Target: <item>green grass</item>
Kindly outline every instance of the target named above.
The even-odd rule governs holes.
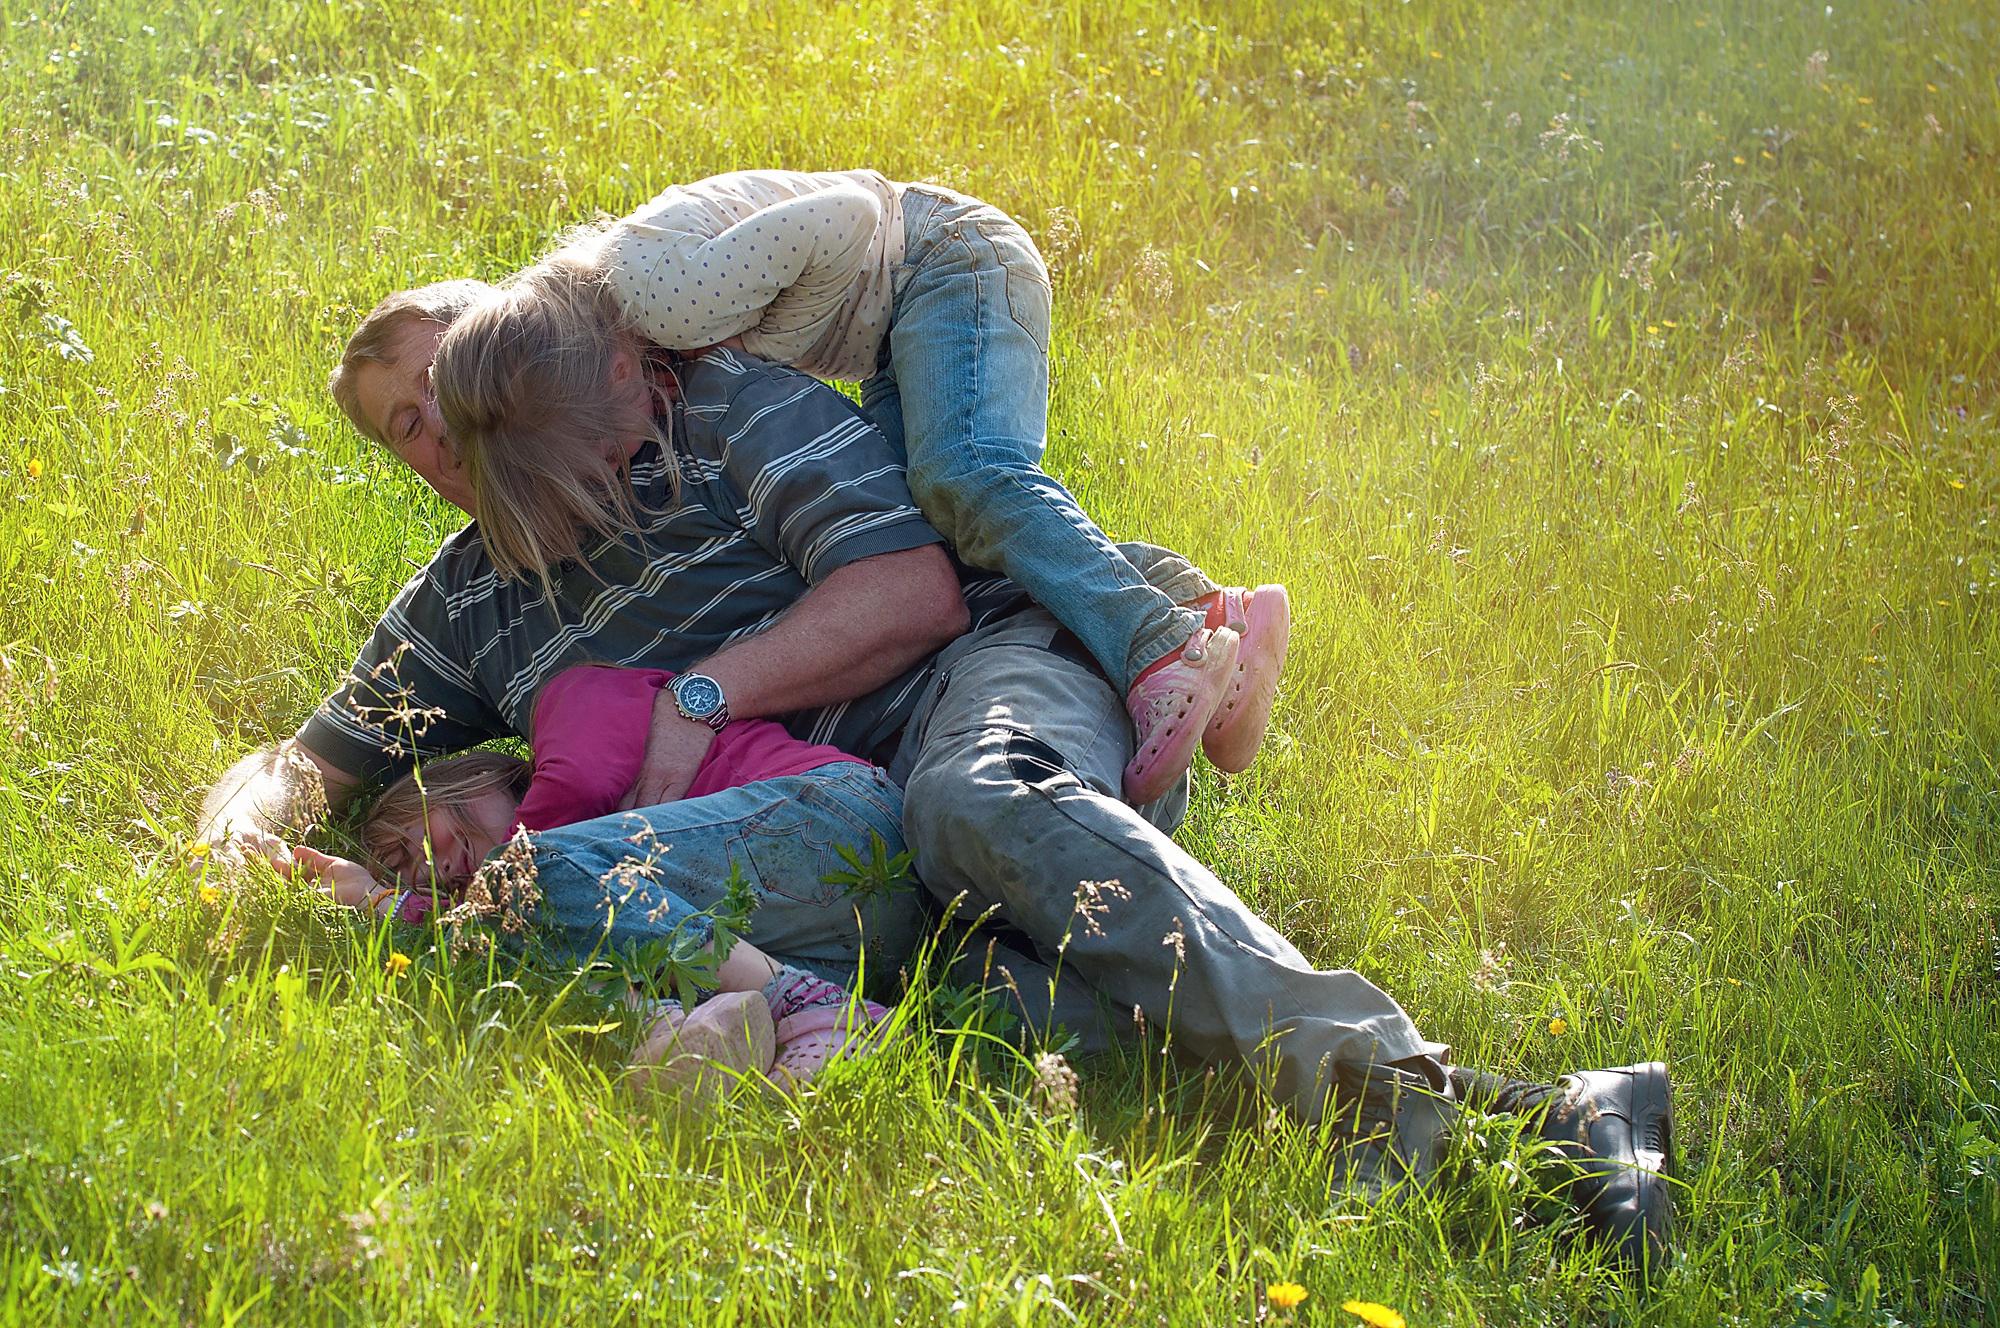
[[[482,4],[475,13],[354,3],[51,4],[0,18],[0,995],[0,1298],[14,1323],[1249,1323],[1272,1279],[1308,1287],[1297,1321],[1337,1325],[1350,1296],[1396,1305],[1414,1323],[1992,1323],[2000,1296],[2000,707],[1993,684],[2000,155],[1995,4],[1166,4]],[[1144,1055],[1088,1067],[1080,1116],[1038,1116],[1019,1067],[948,1038],[911,1042],[793,1106],[742,1100],[698,1119],[663,1116],[616,1080],[626,1032],[560,976],[427,958],[390,977],[392,939],[271,881],[207,898],[183,847],[199,792],[234,754],[290,731],[340,672],[375,614],[456,517],[342,424],[321,384],[358,313],[395,285],[508,271],[562,225],[716,169],[875,165],[968,188],[1023,218],[1053,261],[1058,304],[1051,464],[1109,529],[1182,547],[1225,580],[1286,580],[1302,615],[1276,735],[1251,776],[1202,782],[1184,839],[1317,959],[1376,976],[1462,1058],[1534,1073],[1664,1055],[1675,1067],[1686,1180],[1676,1264],[1642,1293],[1517,1184],[1505,1135],[1467,1142],[1457,1186],[1380,1209],[1327,1199],[1320,1143]]]

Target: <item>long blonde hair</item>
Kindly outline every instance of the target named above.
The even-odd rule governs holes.
[[[420,771],[402,776],[379,795],[361,828],[362,847],[377,866],[387,866],[389,853],[400,846],[400,830],[424,820],[428,808],[452,807],[491,790],[503,790],[518,799],[526,794],[531,775],[530,763],[506,753],[475,749],[425,765]]]
[[[610,374],[614,352],[640,353],[645,344],[633,333],[599,266],[560,254],[525,270],[457,318],[438,346],[432,382],[448,439],[466,472],[482,537],[496,569],[504,579],[539,580],[553,605],[552,569],[579,560],[592,536],[616,539],[637,529],[641,507],[634,499],[621,453],[630,436],[630,410],[613,399]]]

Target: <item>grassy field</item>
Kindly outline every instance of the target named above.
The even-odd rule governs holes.
[[[5,9],[0,88],[0,1321],[44,1323],[1356,1323],[1348,1298],[1392,1305],[1413,1324],[1959,1324],[2000,1319],[2000,704],[1993,683],[2000,324],[2000,5],[1173,2],[476,4],[469,13],[357,3],[50,3]],[[1676,1262],[1642,1292],[1560,1221],[1504,1134],[1468,1140],[1450,1186],[1380,1209],[1328,1198],[1321,1145],[1281,1122],[1237,1125],[1206,1082],[1144,1055],[1084,1070],[1082,1110],[1038,1112],[1022,1067],[949,1038],[910,1042],[791,1106],[744,1099],[700,1117],[663,1115],[617,1079],[630,1032],[561,975],[451,962],[274,882],[221,883],[188,848],[198,793],[234,754],[289,732],[342,670],[379,608],[459,518],[344,426],[322,383],[357,315],[393,286],[510,270],[560,226],[722,168],[874,166],[969,189],[1022,217],[1051,258],[1058,302],[1052,465],[1109,529],[1182,547],[1225,580],[1286,580],[1302,613],[1275,739],[1251,776],[1201,780],[1185,840],[1317,959],[1374,975],[1464,1059],[1531,1073],[1665,1056],[1675,1068],[1686,1184]],[[1287,1279],[1310,1293],[1290,1311],[1263,1294]]]

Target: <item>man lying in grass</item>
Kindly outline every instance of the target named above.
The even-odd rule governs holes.
[[[1430,1170],[1458,1101],[1523,1112],[1583,1165],[1575,1191],[1587,1221],[1637,1261],[1656,1256],[1669,1226],[1670,1107],[1663,1065],[1573,1073],[1556,1085],[1530,1085],[1453,1067],[1392,998],[1352,970],[1319,970],[1168,836],[1185,809],[1185,784],[1137,810],[1117,797],[1134,738],[1120,694],[1074,637],[1006,581],[956,568],[909,495],[895,448],[840,394],[795,372],[722,348],[679,359],[652,353],[625,329],[611,294],[562,273],[522,278],[502,293],[466,282],[391,297],[363,322],[340,372],[383,386],[421,377],[435,356],[440,404],[454,439],[418,469],[442,495],[473,513],[491,500],[490,476],[518,462],[481,423],[520,412],[578,423],[560,475],[606,504],[576,559],[537,566],[529,578],[498,576],[477,522],[453,536],[389,607],[347,679],[297,735],[336,799],[418,751],[448,750],[527,726],[538,689],[582,655],[700,675],[718,694],[656,709],[649,747],[683,762],[708,750],[715,718],[791,714],[794,733],[882,759],[904,788],[904,830],[920,876],[935,894],[997,909],[1036,953],[1000,955],[1003,991],[1033,1028],[1066,1027],[1088,1052],[1129,1034],[1134,1007],[1194,1061],[1258,1067],[1273,1093],[1306,1120],[1329,1120],[1346,1142],[1329,1161],[1334,1180],[1363,1185]],[[278,825],[294,808],[268,754],[239,761],[205,809],[218,833]],[[1218,588],[1182,558],[1128,545],[1122,552],[1177,604],[1214,606]],[[581,411],[562,383],[590,384],[597,408]],[[354,422],[380,440],[390,424],[361,410]],[[715,825],[718,836],[750,838],[758,824]],[[438,715],[419,733],[395,717]]]

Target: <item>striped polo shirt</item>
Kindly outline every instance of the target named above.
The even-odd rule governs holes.
[[[917,510],[905,480],[903,459],[847,398],[800,372],[719,348],[680,363],[670,455],[649,443],[631,464],[631,482],[643,516],[637,533],[590,547],[585,562],[557,570],[553,604],[535,583],[500,578],[473,522],[454,534],[393,599],[343,682],[299,731],[304,744],[342,769],[372,778],[389,775],[411,763],[511,734],[532,741],[531,720],[542,685],[569,666],[594,662],[682,671],[731,641],[767,627],[813,585],[856,560],[943,542]],[[853,701],[786,717],[797,737],[884,760],[931,672],[928,661],[891,683]],[[976,626],[1025,606],[1019,590],[1001,577],[960,567],[962,590]]]

